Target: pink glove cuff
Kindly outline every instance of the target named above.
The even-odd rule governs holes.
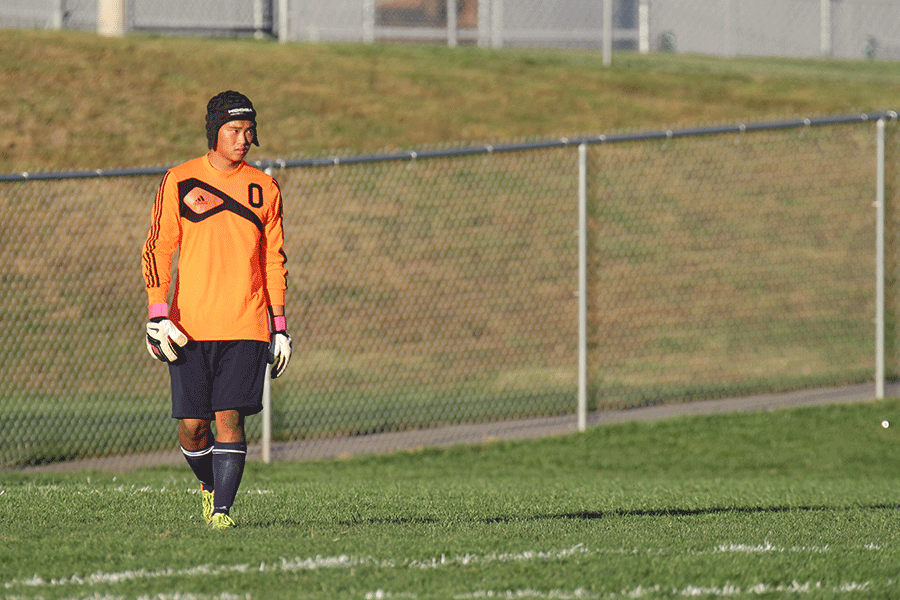
[[[168,318],[169,312],[169,308],[167,303],[157,303],[159,304],[150,305],[148,310],[149,314],[149,319],[160,317]]]
[[[286,316],[274,316],[273,319],[273,330],[276,332],[282,332],[286,331]]]

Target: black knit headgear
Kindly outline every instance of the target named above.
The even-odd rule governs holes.
[[[253,144],[259,146],[256,118],[256,112],[249,98],[238,92],[229,90],[218,94],[209,100],[207,107],[206,124],[208,146],[211,150],[215,146],[220,128],[228,122],[239,120],[252,121],[254,128]]]

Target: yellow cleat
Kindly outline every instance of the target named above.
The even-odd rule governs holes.
[[[232,529],[236,527],[236,525],[232,518],[227,513],[214,513],[211,518],[208,525],[209,529],[216,530],[221,530]]]
[[[207,525],[210,523],[214,509],[214,495],[213,491],[205,489],[201,483],[202,516]]]

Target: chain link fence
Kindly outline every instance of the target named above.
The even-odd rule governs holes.
[[[764,131],[717,137],[699,136],[654,143],[632,142],[596,149],[592,154],[592,287],[594,399],[597,407],[642,405],[830,385],[871,380],[875,362],[875,258],[876,138],[872,127],[841,126]]]
[[[608,48],[648,51],[699,53],[728,56],[834,57],[852,59],[900,59],[900,36],[895,25],[900,19],[900,4],[891,0],[697,0],[686,2],[661,0],[359,0],[5,0],[0,7],[0,26],[98,30],[98,13],[101,3],[122,3],[123,30],[182,34],[274,36],[284,41],[341,41],[366,42],[408,40],[489,46],[540,46],[602,48],[604,35],[610,37]]]
[[[443,428],[575,414],[578,391],[579,331],[578,151],[570,142],[471,150],[461,148],[400,155],[283,162],[272,168],[285,196],[285,234],[289,265],[288,315],[296,351],[286,374],[272,385],[272,436],[276,442],[341,445],[375,434],[411,431],[420,445],[428,445]],[[869,381],[874,373],[876,137],[871,121],[702,135],[638,136],[588,145],[588,410],[596,411]],[[0,182],[0,382],[0,466],[6,468],[90,457],[117,456],[177,449],[166,370],[147,355],[143,342],[146,299],[138,263],[160,174],[130,175],[7,180]],[[898,126],[888,125],[888,208],[896,207]],[[888,283],[897,281],[899,211],[889,210]],[[889,374],[895,373],[895,289],[889,285]],[[261,419],[253,418],[247,431],[252,442],[260,441]]]

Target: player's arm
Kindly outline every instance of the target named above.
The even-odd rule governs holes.
[[[142,259],[142,269],[148,296],[148,321],[146,327],[146,345],[151,356],[163,362],[174,362],[179,358],[178,349],[187,343],[187,336],[169,320],[167,298],[171,277],[171,271],[173,256],[180,243],[180,221],[175,184],[168,172],[159,187],[153,208],[150,228],[143,248]]]
[[[269,310],[271,321],[271,336],[269,354],[269,361],[272,365],[271,374],[272,378],[279,378],[286,368],[292,352],[292,340],[287,331],[285,312],[285,296],[287,272],[285,268],[286,256],[283,247],[284,240],[282,218],[283,213],[280,191],[273,178],[271,191],[274,199],[271,212],[265,228],[263,244],[266,290],[270,305]]]
[[[153,206],[150,228],[142,250],[142,270],[148,297],[148,305],[166,303],[171,280],[171,272],[173,257],[179,246],[181,234],[176,179],[167,172],[160,185]]]
[[[287,324],[283,305],[275,305],[270,307],[271,327],[271,338],[269,350],[269,361],[272,365],[271,376],[273,379],[281,376],[286,368],[291,356],[292,350],[292,339],[287,332]]]
[[[272,200],[265,224],[262,245],[264,268],[265,285],[270,307],[282,306],[282,311],[285,304],[285,292],[287,285],[287,270],[285,266],[287,258],[284,248],[283,213],[283,206],[279,186],[273,178],[269,192]]]

